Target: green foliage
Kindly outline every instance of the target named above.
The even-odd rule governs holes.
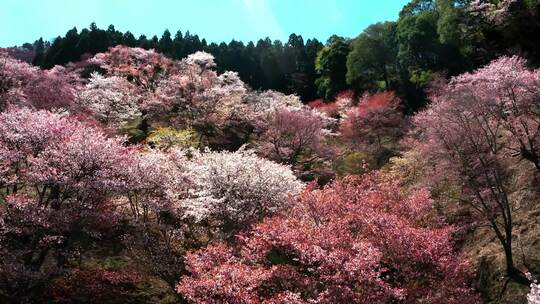
[[[438,60],[437,52],[440,45],[437,32],[437,16],[436,12],[430,11],[425,11],[416,15],[404,17],[398,21],[397,30],[397,37],[399,45],[398,58],[400,65],[404,67],[408,67],[408,71],[421,68],[433,68]]]
[[[327,100],[333,99],[338,92],[345,89],[347,86],[346,80],[347,64],[347,57],[350,51],[349,43],[342,37],[333,35],[328,41],[327,44],[317,55],[315,63],[315,69],[320,76],[316,81],[317,90],[318,94]]]
[[[423,87],[427,86],[432,79],[432,72],[429,70],[415,70],[410,73],[410,81],[418,87]]]
[[[335,169],[336,175],[340,176],[355,175],[360,175],[365,173],[369,171],[370,163],[373,161],[369,158],[371,157],[365,153],[359,152],[355,152],[348,154],[336,162]]]
[[[148,144],[159,149],[166,150],[172,147],[179,147],[184,148],[195,147],[199,147],[201,143],[200,140],[200,135],[193,129],[188,129],[178,130],[171,127],[165,127],[163,128],[159,128],[151,132],[147,139]]]
[[[396,22],[385,22],[371,25],[354,40],[352,45],[352,49],[347,59],[347,83],[353,87],[357,92],[366,89],[390,89],[391,76],[396,74],[397,67],[396,65],[397,47],[395,38]],[[383,82],[382,87],[379,82]]]
[[[127,122],[119,128],[119,133],[127,135],[129,138],[130,142],[135,143],[143,141],[147,137],[146,128],[146,124],[145,120],[141,117],[136,117]]]

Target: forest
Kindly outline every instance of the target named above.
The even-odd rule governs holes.
[[[160,38],[117,31],[112,24],[105,30],[92,23],[89,28],[69,30],[64,36],[0,49],[0,303],[157,303],[306,304],[311,303],[540,304],[540,147],[540,2],[536,0],[413,0],[401,9],[398,20],[372,24],[354,38],[332,36],[325,42],[291,33],[287,42],[267,38],[254,42],[209,43],[195,34],[165,31]]]

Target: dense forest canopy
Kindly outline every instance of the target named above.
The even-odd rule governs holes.
[[[397,20],[372,24],[353,39],[333,35],[324,43],[292,33],[287,41],[210,43],[188,32],[136,38],[130,32],[120,33],[111,24],[106,31],[93,24],[88,29],[72,30],[50,42],[40,39],[22,46],[0,49],[0,303],[233,303],[237,304],[334,303],[413,304],[540,303],[540,220],[540,35],[540,2],[533,0],[413,0],[402,9]]]

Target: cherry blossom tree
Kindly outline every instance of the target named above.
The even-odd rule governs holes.
[[[248,112],[248,106],[244,99],[248,90],[235,72],[226,72],[218,76],[214,69],[215,65],[212,55],[202,52],[198,52],[177,63],[178,69],[176,73],[164,78],[157,83],[154,94],[141,105],[155,123],[159,125],[171,125],[177,128],[193,128],[203,136],[211,136],[214,131],[222,129],[232,121],[245,120],[249,115],[242,115]]]
[[[302,186],[288,168],[258,157],[251,151],[225,152],[199,152],[195,150],[171,149],[167,152],[153,151],[142,151],[134,155],[133,160],[126,168],[126,197],[122,199],[127,210],[132,215],[134,231],[125,237],[123,243],[130,251],[132,257],[148,267],[172,286],[176,285],[178,277],[183,270],[183,254],[186,248],[200,247],[212,239],[229,238],[231,232],[243,229],[267,215],[277,212],[286,206],[288,196],[298,194]]]
[[[185,61],[188,65],[194,66],[198,66],[201,70],[202,71],[210,70],[216,67],[216,65],[214,61],[214,57],[210,54],[205,52],[199,51],[197,52],[192,54],[187,57]]]
[[[77,103],[81,106],[86,108],[93,112],[99,120],[107,125],[118,127],[124,123],[129,119],[135,116],[141,115],[138,106],[140,97],[137,93],[135,87],[124,78],[117,76],[105,77],[97,73],[93,73],[88,84],[78,93]]]
[[[221,244],[215,244],[199,251],[188,254],[186,259],[189,275],[182,277],[176,290],[193,303],[232,302],[239,303],[386,303],[393,301],[400,303],[479,303],[478,297],[468,286],[471,272],[466,262],[458,258],[451,246],[450,236],[453,231],[430,213],[431,203],[428,191],[420,190],[404,197],[393,184],[379,183],[375,175],[361,177],[352,177],[334,183],[321,190],[307,189],[289,209],[277,216],[271,217],[254,227],[253,231],[240,235],[236,244],[231,247]]]
[[[303,105],[299,97],[295,95],[286,95],[282,93],[270,90],[262,92],[256,94],[252,94],[250,100],[250,104],[252,104],[253,109],[253,113],[257,114],[273,112],[284,108],[293,109],[299,109],[303,107]]]
[[[511,57],[501,57],[488,65],[472,73],[466,73],[453,79],[449,87],[449,95],[456,96],[453,98],[462,98],[486,111],[485,118],[498,124],[495,133],[503,135],[508,139],[507,148],[529,161],[540,171],[540,112],[538,108],[538,101],[540,97],[540,69],[534,70],[527,69],[525,60],[516,56]]]
[[[531,287],[531,291],[530,292],[527,296],[528,304],[539,304],[540,302],[540,286],[536,283],[532,283],[530,287]]]
[[[472,74],[466,74],[453,79],[447,89],[440,92],[438,96],[433,97],[433,102],[426,110],[415,116],[416,135],[421,140],[417,147],[423,150],[425,155],[433,159],[438,172],[444,172],[449,177],[454,177],[462,186],[463,195],[458,199],[467,204],[476,212],[479,220],[487,221],[504,249],[507,275],[518,282],[529,285],[528,281],[515,265],[513,257],[513,203],[508,196],[509,179],[512,175],[511,156],[512,147],[516,141],[525,145],[534,141],[536,135],[529,137],[537,131],[538,125],[534,119],[527,118],[528,113],[534,116],[534,106],[527,101],[529,97],[525,91],[534,93],[534,85],[530,91],[520,86],[523,82],[517,59],[503,58]],[[527,149],[534,148],[535,144],[516,149]],[[530,79],[530,74],[524,79]]]
[[[145,50],[141,48],[133,48],[119,45],[109,49],[107,52],[97,54],[92,58],[88,60],[90,64],[98,66],[106,71],[108,75],[124,77],[131,82],[146,89],[152,90],[158,81],[170,74],[174,74],[177,69],[177,64],[173,61],[158,53],[153,50]]]
[[[4,258],[0,263],[0,281],[9,301],[23,299],[43,288],[55,273],[60,272],[72,255],[77,253],[76,235],[88,234],[90,238],[98,238],[101,229],[113,225],[116,217],[112,211],[109,198],[123,190],[124,182],[121,169],[129,163],[131,151],[124,146],[122,138],[107,138],[98,130],[87,126],[67,116],[44,111],[34,111],[27,108],[8,110],[0,115],[0,212],[1,216],[0,239],[0,250]],[[43,265],[47,259],[55,261],[44,270]]]
[[[301,183],[296,179],[291,170],[287,167],[256,156],[253,151],[241,149],[236,152],[206,152],[202,153],[194,151],[189,152],[189,161],[186,162],[183,158],[186,152],[176,151],[176,162],[191,182],[187,197],[181,200],[180,204],[185,210],[186,215],[200,221],[207,219],[217,220],[220,226],[226,230],[244,227],[280,210],[287,205],[288,196],[298,194],[302,187]]]
[[[56,66],[49,70],[40,71],[36,78],[32,79],[23,89],[26,101],[34,108],[39,109],[46,109],[50,110],[59,109],[69,109],[73,106],[77,92],[79,88],[81,81],[78,75],[67,69],[61,66]]]
[[[271,113],[268,118],[261,122],[259,128],[263,130],[259,140],[261,141],[260,148],[261,154],[280,163],[291,164],[295,164],[299,162],[302,155],[316,154],[317,151],[321,149],[325,135],[327,135],[324,130],[325,124],[324,118],[318,115],[314,112],[306,109],[297,110],[284,108]],[[307,162],[313,161],[308,156]]]
[[[49,70],[41,70],[32,66],[27,63],[16,60],[3,54],[0,54],[0,101],[5,109],[6,105],[19,106],[26,106],[38,109],[69,109],[72,105],[74,101],[76,91],[81,82],[78,76],[65,68],[60,66],[56,66]]]
[[[40,70],[26,63],[17,60],[9,56],[7,52],[1,51],[0,54],[0,110],[4,110],[8,104],[12,104],[23,99],[24,97],[22,89],[30,80],[35,78],[39,71]]]
[[[367,152],[375,157],[377,165],[381,165],[385,163],[388,157],[402,133],[404,125],[404,118],[400,110],[400,99],[392,92],[385,92],[372,95],[367,95],[362,98],[356,107],[349,110],[346,116],[340,123],[340,132],[343,139],[355,149]]]
[[[122,243],[130,254],[130,258],[145,266],[148,271],[158,276],[173,287],[179,274],[183,272],[183,257],[184,247],[193,242],[190,235],[186,235],[186,231],[196,229],[187,225],[192,224],[184,220],[184,209],[180,201],[188,196],[189,187],[192,183],[185,172],[181,171],[182,164],[188,160],[183,156],[179,159],[175,159],[175,154],[161,151],[139,149],[133,155],[129,163],[122,169],[125,180],[122,196],[117,198],[115,202],[123,214],[129,214],[131,230],[123,235]]]

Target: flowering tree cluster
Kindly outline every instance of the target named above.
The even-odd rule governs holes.
[[[112,48],[107,52],[97,54],[92,58],[88,60],[90,64],[98,66],[106,71],[108,75],[123,77],[139,86],[150,89],[154,88],[157,82],[164,76],[174,73],[176,66],[173,61],[152,50],[145,50],[141,48],[132,48],[120,45]]]
[[[23,299],[36,289],[43,288],[51,275],[63,268],[70,257],[77,252],[77,244],[74,240],[80,233],[99,238],[100,229],[113,224],[115,217],[111,213],[107,198],[114,193],[118,193],[124,185],[120,169],[128,164],[130,150],[123,146],[121,139],[107,138],[98,130],[85,126],[79,122],[64,115],[54,114],[47,111],[34,111],[27,109],[6,111],[0,115],[0,215],[0,250],[3,258],[0,264],[0,273],[3,290],[8,290],[8,300]],[[48,266],[48,271],[43,271],[44,263],[52,258],[54,262]]]
[[[486,118],[496,125],[497,129],[495,133],[505,135],[506,139],[505,149],[508,149],[525,159],[533,163],[536,168],[540,171],[540,111],[537,106],[540,98],[540,69],[534,70],[527,69],[525,60],[515,56],[513,57],[501,57],[488,65],[472,73],[467,73],[455,78],[450,84],[449,94],[465,99],[486,111]]]
[[[359,101],[357,106],[348,111],[345,118],[340,122],[340,132],[343,139],[353,148],[367,153],[373,156],[379,166],[385,163],[389,156],[398,139],[403,134],[404,119],[400,109],[400,99],[392,92],[384,92],[371,95],[366,95]]]
[[[254,151],[240,150],[236,152],[209,152],[201,153],[191,151],[188,162],[181,162],[187,175],[190,176],[192,185],[189,190],[189,196],[180,203],[186,210],[186,214],[198,220],[213,220],[226,230],[242,228],[282,209],[287,205],[288,197],[297,195],[301,191],[302,185],[287,167],[256,156]]]
[[[540,116],[538,112],[538,71],[530,71],[525,68],[523,60],[517,57],[504,57],[475,72],[464,74],[453,79],[447,88],[434,97],[431,107],[414,117],[423,152],[437,160],[438,171],[457,178],[463,189],[464,199],[478,214],[480,219],[487,221],[492,228],[504,249],[508,276],[528,285],[527,280],[514,264],[512,248],[513,206],[508,194],[509,179],[512,175],[512,156],[520,156],[531,161],[538,169],[538,143],[540,127]]]
[[[283,164],[291,165],[297,176],[305,180],[311,180],[329,175],[329,165],[335,154],[335,150],[331,147],[330,142],[334,135],[333,131],[337,120],[327,115],[321,108],[304,106],[296,95],[287,95],[271,91],[262,92],[248,96],[249,107],[246,111],[254,127],[253,141],[259,155]]]
[[[468,266],[454,254],[450,241],[451,229],[430,214],[431,201],[427,191],[420,190],[407,197],[400,194],[395,185],[378,182],[376,176],[353,177],[337,182],[320,190],[308,189],[294,203],[292,208],[277,216],[269,218],[249,232],[239,236],[237,244],[231,247],[221,244],[212,245],[205,249],[188,254],[187,265],[191,275],[183,277],[177,288],[180,293],[193,303],[212,303],[223,302],[246,303],[387,303],[392,300],[401,303],[479,303],[477,298],[468,286],[469,274]]]
[[[331,152],[326,143],[327,138],[331,132],[327,127],[334,121],[316,111],[307,108],[293,109],[282,108],[270,113],[260,121],[258,127],[260,134],[258,138],[258,149],[260,154],[268,158],[284,164],[293,165],[298,171],[302,166],[313,164],[321,160],[327,159],[331,156]]]
[[[118,76],[104,77],[97,73],[93,73],[88,83],[78,94],[77,103],[81,106],[89,110],[95,115],[97,119],[107,125],[118,127],[123,123],[136,116],[141,115],[138,107],[139,97],[134,86],[124,78]]]
[[[0,52],[0,111],[10,105],[15,106],[29,106],[38,109],[46,109],[69,108],[75,100],[75,93],[81,81],[78,76],[68,71],[64,67],[56,66],[49,70],[41,70],[30,65],[12,58],[6,54]]]
[[[23,94],[20,89],[37,73],[38,69],[26,63],[16,60],[8,55],[6,51],[0,51],[0,105],[2,110],[8,105],[8,101]]]
[[[312,108],[313,108],[325,114],[329,117],[335,118],[337,119],[346,117],[347,112],[358,103],[352,91],[345,91],[338,93],[333,102],[326,102],[322,99],[318,99],[311,102],[307,104]]]
[[[432,202],[426,189],[407,195],[400,192],[397,184],[386,182],[375,175],[342,179],[320,190],[305,187],[301,180],[333,179],[333,162],[342,143],[354,151],[375,154],[390,150],[402,132],[404,120],[399,108],[400,99],[390,92],[366,95],[358,103],[351,92],[340,93],[334,103],[315,102],[306,108],[297,96],[271,91],[250,91],[235,72],[217,73],[213,56],[200,51],[176,62],[152,50],[117,46],[77,64],[42,71],[0,53],[0,257],[0,301],[12,302],[46,294],[58,302],[81,301],[91,298],[129,299],[128,290],[141,283],[141,276],[148,271],[175,287],[187,268],[178,289],[191,302],[278,303],[389,303],[476,303],[475,296],[468,287],[469,267],[457,257],[450,243],[452,230],[430,212]],[[492,202],[485,211],[494,214],[507,197],[489,192],[493,185],[504,190],[502,181],[509,173],[499,151],[515,152],[538,165],[538,112],[534,106],[538,77],[535,71],[528,71],[520,59],[506,58],[508,62],[494,63],[490,73],[482,70],[455,78],[430,109],[417,117],[417,134],[429,151],[449,152],[439,131],[458,144],[459,130],[475,129],[465,135],[484,138],[479,148],[474,142],[457,151],[468,156],[463,177],[484,165],[490,169],[485,177],[473,175],[468,184],[480,186],[477,198]],[[141,267],[136,269],[88,269],[81,266],[86,247],[107,241],[113,243]],[[141,135],[139,144],[130,145],[125,138],[113,134],[134,127]],[[455,126],[453,118],[462,116],[476,126]],[[502,136],[485,137],[494,125]],[[480,100],[488,105],[476,109],[469,100]],[[500,111],[487,111],[495,99]],[[433,128],[435,121],[447,123],[441,128]],[[201,249],[190,254],[184,259],[187,249]],[[354,156],[355,167],[364,167]]]
[[[105,76],[94,75],[80,95],[80,101],[96,114],[101,121],[118,125],[125,121],[129,117],[140,115],[145,123],[151,128],[172,127],[179,129],[194,129],[201,137],[200,139],[217,148],[237,147],[247,142],[256,122],[269,113],[280,108],[301,108],[302,104],[298,97],[270,91],[266,92],[250,92],[235,72],[225,72],[220,75],[216,74],[213,56],[203,52],[197,52],[180,61],[172,61],[155,52],[117,46],[104,53],[95,55],[89,62],[105,71]]]

